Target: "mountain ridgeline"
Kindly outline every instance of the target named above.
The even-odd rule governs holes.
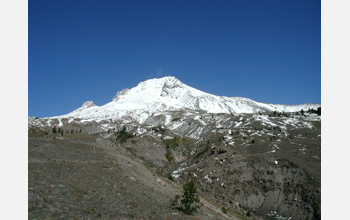
[[[81,108],[63,117],[69,117],[89,119],[107,119],[115,117],[122,117],[127,115],[131,117],[135,120],[142,123],[147,117],[155,113],[166,111],[174,111],[187,110],[211,113],[254,113],[271,111],[286,112],[292,112],[311,109],[317,109],[321,105],[311,103],[296,105],[287,105],[260,103],[247,98],[237,97],[233,97],[217,96],[200,91],[184,84],[179,80],[174,77],[169,76],[158,79],[151,79],[140,83],[135,87],[131,89],[125,89],[117,93],[111,102],[99,107],[90,102],[85,102]],[[138,117],[141,113],[143,117]]]

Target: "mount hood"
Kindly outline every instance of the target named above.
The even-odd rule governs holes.
[[[273,111],[286,112],[292,112],[314,108],[315,109],[321,106],[320,104],[308,103],[297,105],[272,104],[257,102],[248,98],[219,96],[214,95],[198,90],[183,83],[173,76],[151,79],[140,83],[135,87],[131,89],[125,89],[121,91],[108,103],[102,106],[97,106],[91,101],[87,101],[78,109],[68,114],[54,117],[56,118],[74,118],[98,120],[127,117],[140,123],[142,123],[153,114],[168,111],[186,111],[212,113],[253,113]]]

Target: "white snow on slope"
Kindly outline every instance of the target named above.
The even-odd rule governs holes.
[[[286,105],[274,104],[260,103],[247,98],[218,96],[206,93],[186,85],[174,77],[170,76],[166,77],[151,79],[140,83],[135,87],[131,89],[125,89],[117,93],[112,101],[102,106],[97,106],[91,101],[85,102],[82,107],[66,115],[58,116],[51,118],[79,118],[89,120],[97,120],[121,118],[136,121],[142,124],[151,114],[167,111],[180,110],[185,110],[204,111],[208,113],[253,113],[261,111],[281,111],[288,112],[304,110],[311,108],[317,109],[321,105],[319,104]]]

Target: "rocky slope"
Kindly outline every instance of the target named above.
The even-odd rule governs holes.
[[[69,119],[45,119],[43,124],[50,124],[43,127],[29,126],[29,136],[39,138],[43,141],[60,141],[57,147],[66,146],[67,152],[72,153],[77,160],[84,164],[93,153],[91,148],[101,142],[108,141],[118,150],[114,153],[106,151],[95,161],[104,160],[102,155],[108,156],[110,161],[116,161],[122,152],[128,152],[131,158],[144,166],[150,166],[163,180],[170,179],[174,180],[179,186],[191,178],[195,180],[201,196],[215,203],[218,210],[224,206],[233,219],[248,213],[256,219],[313,219],[316,205],[320,202],[321,160],[320,150],[321,146],[321,128],[320,115],[306,113],[302,116],[298,113],[285,116],[274,117],[267,114],[205,114],[195,117],[191,114],[182,112],[173,112],[166,127],[163,123],[167,117],[160,115],[155,115],[153,119],[148,121],[149,125],[138,125],[131,123],[93,122],[69,121]],[[89,147],[85,147],[74,153],[74,142],[83,140],[78,135],[86,135],[96,138],[88,143],[94,143]],[[145,169],[138,170],[140,166],[133,166],[134,171],[126,170],[121,174],[129,177],[132,172],[145,173]],[[47,182],[46,176],[42,174],[36,176],[34,171],[33,180],[41,180]],[[99,171],[94,174],[97,178],[106,178],[104,173]],[[43,163],[56,154],[52,153],[38,158],[46,158]],[[128,135],[124,136],[119,135],[124,129]],[[44,148],[39,151],[47,153],[49,148]],[[143,176],[139,176],[139,180],[147,179]],[[47,172],[52,172],[51,168],[47,168]],[[85,174],[81,174],[79,178],[84,178]],[[54,134],[53,126],[57,126]],[[61,160],[70,156],[62,156]],[[32,166],[39,169],[40,165]],[[30,119],[39,121],[44,119]],[[163,197],[162,202],[167,203]],[[71,172],[66,170],[61,172]]]
[[[172,76],[143,82],[134,88],[121,91],[111,102],[99,107],[91,101],[84,103],[82,107],[66,115],[38,119],[28,118],[29,152],[29,214],[30,218],[76,218],[93,218],[102,216],[107,219],[137,218],[146,219],[162,219],[191,218],[171,209],[167,200],[181,192],[181,185],[190,179],[195,180],[204,207],[195,215],[203,219],[319,219],[321,191],[321,116],[315,111],[320,104],[307,104],[294,106],[259,103],[249,99],[233,97],[220,97],[205,93],[185,85]],[[165,187],[159,182],[166,183]]]
[[[122,147],[113,142],[90,135],[70,135],[63,138],[48,139],[36,138],[29,138],[28,145],[29,154],[28,161],[28,219],[180,219],[192,219],[192,216],[187,216],[169,206],[169,200],[177,194],[181,194],[181,186],[157,174],[154,170],[153,166],[139,159]],[[235,217],[222,214],[219,208],[203,198],[201,211],[195,214],[198,219],[236,219]]]

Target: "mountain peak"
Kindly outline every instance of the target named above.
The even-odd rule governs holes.
[[[91,107],[96,106],[93,101],[86,101],[86,103],[85,101],[81,107],[81,108],[85,108],[83,109]]]
[[[160,78],[156,78],[145,80],[147,81],[151,81],[158,80],[166,82],[170,82],[181,81],[176,78],[177,77],[172,76],[168,75],[170,76],[165,76]]]
[[[84,102],[82,106],[74,111],[72,112],[80,112],[85,110],[89,108],[95,107],[99,107],[95,105],[93,101],[87,101],[85,102]]]
[[[164,97],[169,93],[169,90],[176,88],[183,88],[184,84],[174,76],[167,76],[165,77],[159,78],[149,79],[145,81],[141,82],[135,87],[131,89],[124,89],[121,91],[117,92],[117,94],[113,99],[113,101],[118,101],[122,100],[127,96],[132,96],[134,97],[135,95],[141,98],[148,98],[152,97],[153,98],[161,96]]]
[[[97,106],[91,101],[85,102],[82,107],[64,116],[68,117],[87,118],[102,118],[106,119],[111,118],[126,118],[135,120],[142,123],[153,114],[168,111],[192,111],[214,113],[250,113],[272,111],[288,112],[293,111],[300,111],[300,109],[317,108],[321,104],[307,104],[291,106],[286,105],[262,103],[249,99],[241,97],[232,97],[218,96],[198,90],[183,83],[174,76],[166,76],[166,77],[150,79],[139,83],[137,86],[130,89],[124,89],[118,92],[111,102],[101,106]]]
[[[173,76],[167,76],[165,77],[159,78],[149,79],[143,82],[141,82],[137,85],[139,86],[143,86],[144,89],[147,86],[164,85],[162,86],[169,87],[175,87],[180,85],[183,84],[182,82]]]

